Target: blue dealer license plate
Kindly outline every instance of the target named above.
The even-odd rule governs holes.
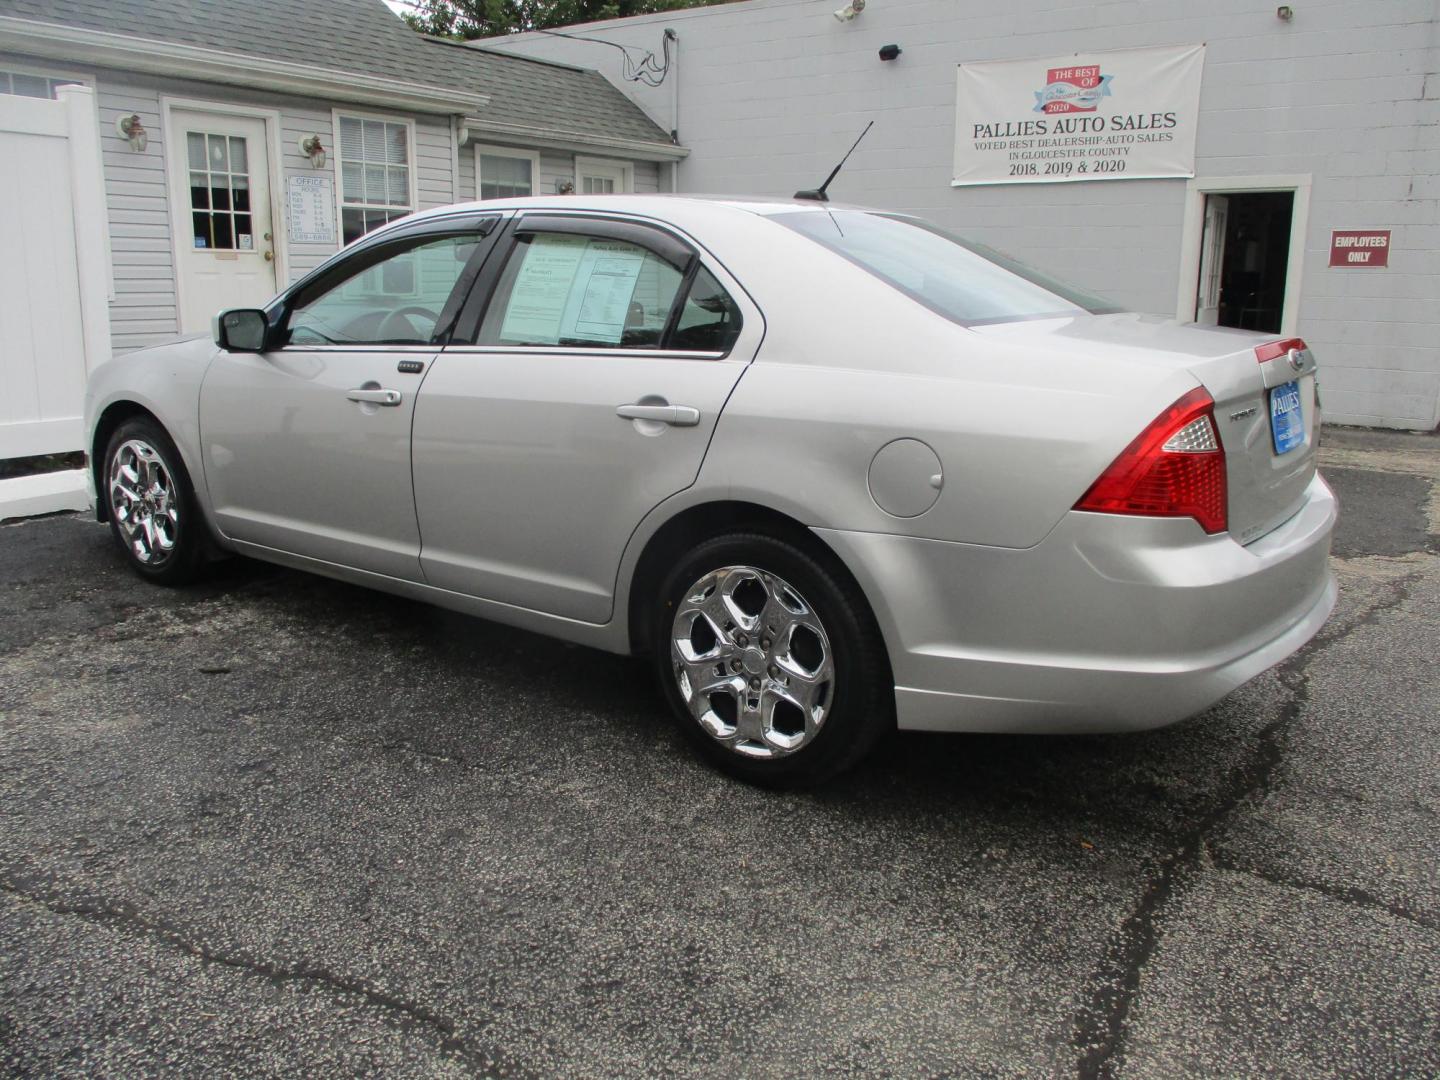
[[[1270,419],[1273,443],[1277,455],[1281,455],[1304,443],[1305,436],[1299,382],[1293,381],[1271,389],[1269,393]]]

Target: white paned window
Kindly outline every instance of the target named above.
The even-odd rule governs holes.
[[[502,147],[476,145],[477,195],[480,200],[536,195],[539,182],[539,153]]]
[[[413,212],[413,132],[409,122],[341,115],[337,117],[341,218],[343,242],[348,244],[381,225]]]
[[[0,69],[0,93],[39,98],[56,98],[56,88],[65,85],[83,85],[82,80],[73,78],[55,77],[4,69]]]

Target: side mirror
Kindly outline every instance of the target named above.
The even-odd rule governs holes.
[[[214,341],[219,348],[233,352],[264,352],[268,333],[268,323],[264,312],[258,309],[233,309],[222,312],[215,316],[212,324]]]

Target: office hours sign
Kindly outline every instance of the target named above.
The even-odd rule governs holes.
[[[1073,54],[1032,60],[966,63],[958,66],[956,128],[953,186],[1042,183],[1193,176],[1198,109],[1205,45],[1194,45]]]

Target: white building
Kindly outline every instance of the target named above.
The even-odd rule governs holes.
[[[783,194],[817,186],[869,120],[877,123],[830,189],[834,199],[919,213],[1138,310],[1304,336],[1321,359],[1324,408],[1328,421],[1429,430],[1440,424],[1440,4],[1435,0],[1305,0],[1278,8],[1273,0],[873,0],[848,22],[831,14],[845,0],[748,0],[744,2],[575,27],[570,32],[660,55],[663,28],[678,32],[678,57],[660,87],[624,80],[615,50],[590,42],[537,33],[487,42],[486,46],[601,69],[691,153],[672,167],[678,191]],[[952,186],[957,135],[957,66],[997,60],[1026,61],[1148,47],[1205,44],[1195,132],[1194,177]],[[1336,231],[1367,233],[1361,244],[1390,244],[1361,263],[1329,264]],[[897,59],[880,59],[885,45],[900,46]],[[1045,65],[1038,65],[1035,90],[1045,85]]]

